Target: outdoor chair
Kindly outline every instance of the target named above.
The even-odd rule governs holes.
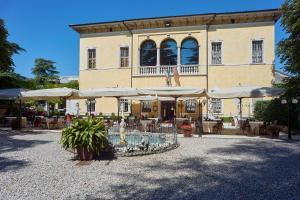
[[[56,117],[52,119],[48,119],[47,122],[47,127],[48,129],[53,128],[58,128],[58,120]]]
[[[221,134],[223,128],[223,124],[222,121],[218,121],[216,125],[213,126],[213,133],[220,134]]]
[[[27,127],[33,128],[34,126],[34,117],[29,116],[28,118],[27,116]]]
[[[251,127],[249,123],[249,122],[248,118],[247,120],[240,121],[240,129],[242,133],[242,135],[248,135],[246,136],[250,135],[251,131]]]
[[[38,127],[41,128],[46,128],[44,129],[48,128],[48,127],[47,123],[46,118],[42,118],[41,117],[40,122]]]

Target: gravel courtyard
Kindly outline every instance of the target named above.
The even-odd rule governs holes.
[[[174,150],[165,153],[140,157],[122,157],[112,160],[93,161],[90,165],[80,166],[76,165],[77,161],[73,161],[73,154],[63,150],[59,144],[60,132],[30,133],[18,135],[2,131],[0,135],[0,199],[131,199],[140,199],[144,200],[157,199],[262,199],[300,199],[300,140],[289,141],[282,139],[273,140],[264,138],[235,136],[206,136],[202,138],[179,138],[180,147]]]

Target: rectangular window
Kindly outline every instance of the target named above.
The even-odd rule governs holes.
[[[257,41],[252,41],[252,62],[253,64],[258,63],[263,63],[263,41],[261,40],[255,40]]]
[[[212,98],[211,101],[211,112],[215,114],[219,114],[222,113],[222,99],[216,99]]]
[[[187,113],[195,113],[196,111],[196,107],[197,103],[196,100],[186,100],[185,103],[185,109]]]
[[[151,112],[151,101],[142,101],[142,112]]]
[[[222,64],[222,42],[213,42],[212,45],[212,50],[211,55],[212,53],[211,57],[212,55],[211,60],[211,64]]]
[[[129,108],[128,100],[126,99],[121,99],[120,102],[120,108],[119,108],[121,113],[122,109],[123,109],[123,112],[128,112],[129,111],[128,107]]]
[[[96,68],[96,49],[88,49],[88,67],[89,69],[93,69]]]
[[[128,67],[129,65],[129,48],[127,47],[120,47],[120,67]]]
[[[87,109],[86,109],[88,113],[91,112],[95,112],[96,109],[95,108],[96,104],[95,106],[96,103],[95,100],[90,100],[92,101],[86,101],[87,103],[86,104],[87,108],[86,106]]]

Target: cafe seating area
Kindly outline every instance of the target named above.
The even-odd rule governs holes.
[[[61,129],[66,127],[64,116],[54,116],[50,117],[40,116],[36,116],[32,117],[22,117],[21,120],[21,128],[29,128],[48,129]],[[0,118],[0,127],[11,127],[13,130],[14,128],[14,124],[19,122],[19,118],[17,117],[4,117]]]

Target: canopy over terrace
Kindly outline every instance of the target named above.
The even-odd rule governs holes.
[[[100,88],[83,90],[79,91],[79,95],[80,97],[89,98],[94,98],[109,97],[113,97],[117,98],[118,102],[118,118],[119,120],[119,116],[120,98],[123,97],[138,96],[139,94],[137,89],[135,88],[121,88],[115,87],[117,88]]]
[[[208,93],[208,97],[210,98],[227,99],[234,98],[238,98],[240,101],[240,105],[242,104],[242,98],[250,98],[271,97],[275,97],[284,94],[285,90],[281,88],[266,87],[252,86],[238,86],[240,87],[222,88],[224,89],[217,88],[211,89]],[[241,105],[239,108],[240,119],[242,116],[242,110]]]
[[[174,99],[170,101],[175,101],[174,111],[175,115],[173,117],[175,125],[176,123],[176,113],[177,113],[176,109],[177,107],[176,102],[180,97],[181,99],[188,98],[199,98],[205,96],[206,96],[206,94],[205,89],[201,88],[189,87],[160,87],[156,88],[147,88],[139,89],[139,93],[145,95],[155,96],[159,98],[170,98]]]
[[[61,98],[70,99],[79,99],[78,90],[64,87],[65,88],[52,88],[48,89],[32,90],[21,92],[21,99],[24,100],[49,100]]]
[[[211,98],[219,98],[223,99],[236,98],[250,98],[269,97],[279,96],[282,95],[285,91],[285,90],[281,88],[264,87],[252,86],[238,86],[240,87],[223,88],[225,89],[216,88],[212,89],[208,92],[208,96]]]
[[[174,97],[170,97],[154,96],[148,95],[146,96],[141,96],[125,97],[121,97],[121,99],[133,100],[138,101],[152,101],[156,100],[163,101],[175,101],[175,98]],[[188,100],[195,99],[198,97],[180,97],[176,100]]]
[[[0,100],[15,100],[20,97],[22,91],[26,91],[25,89],[21,88],[11,88],[9,89],[0,89]]]
[[[153,95],[165,97],[172,97],[176,98],[181,97],[202,97],[206,95],[205,91],[206,90],[202,88],[184,87],[161,87],[157,88],[147,88],[139,89],[139,93],[143,95]]]
[[[119,105],[119,99],[122,98],[144,101],[142,100],[153,100],[161,98],[167,98],[172,101],[177,100],[177,98],[182,97],[202,97],[206,95],[205,91],[206,90],[201,88],[181,87],[159,87],[157,88],[144,88],[140,89],[132,88],[101,88],[91,89],[79,91],[79,96],[82,98],[91,98],[110,97],[114,97],[118,99],[118,105]],[[119,110],[119,106],[118,106],[118,110]]]
[[[118,88],[100,88],[83,90],[79,91],[79,95],[80,97],[91,98],[110,97],[114,97],[118,98],[121,97],[138,96],[139,94],[137,89],[135,88],[120,88],[116,87]]]

